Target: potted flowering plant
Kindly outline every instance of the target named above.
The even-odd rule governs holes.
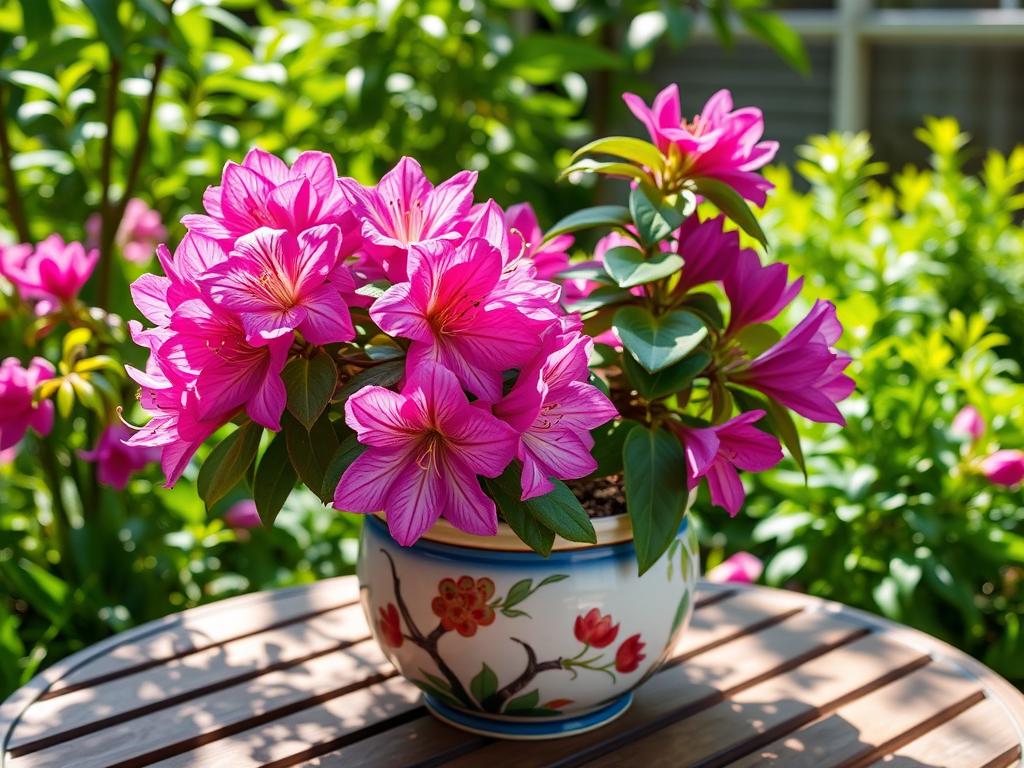
[[[367,616],[380,645],[403,674],[422,688],[435,715],[469,730],[512,737],[551,737],[593,728],[625,711],[632,688],[655,670],[688,622],[698,567],[695,537],[685,515],[697,487],[705,479],[713,502],[735,515],[744,497],[737,470],[764,471],[782,459],[780,440],[802,461],[791,410],[813,420],[843,422],[835,403],[851,392],[847,356],[833,348],[841,332],[832,304],[820,302],[784,337],[769,324],[802,288],[781,264],[765,265],[726,222],[765,242],[747,201],[762,205],[769,185],[756,171],[775,154],[756,109],[733,110],[728,92],[717,93],[691,123],[683,122],[675,86],[662,91],[651,108],[629,93],[625,101],[649,130],[651,142],[616,136],[583,146],[566,174],[598,173],[631,179],[628,204],[579,210],[542,234],[530,207],[473,202],[474,172],[464,172],[434,187],[412,158],[404,158],[372,188],[340,177],[329,155],[305,151],[290,164],[257,149],[224,169],[222,184],[204,195],[205,213],[184,217],[189,232],[175,250],[157,250],[165,275],[146,274],[131,286],[135,303],[155,327],[131,326],[132,337],[151,352],[146,370],[129,369],[153,418],[127,442],[159,449],[168,485],[178,478],[201,443],[232,421],[236,426],[207,456],[198,476],[198,491],[211,506],[245,478],[265,524],[270,524],[298,479],[337,509],[366,514],[359,570]],[[570,262],[573,232],[609,228],[589,260]],[[699,197],[719,210],[715,218],[696,211]]]

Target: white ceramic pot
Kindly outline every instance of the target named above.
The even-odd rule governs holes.
[[[583,546],[558,539],[548,559],[529,551],[505,525],[493,539],[466,535],[442,521],[414,546],[403,549],[389,537],[384,522],[370,515],[364,524],[358,570],[363,606],[375,637],[399,672],[423,690],[426,705],[439,718],[465,730],[503,738],[550,738],[570,735],[598,727],[626,711],[634,688],[656,670],[689,622],[699,570],[697,539],[686,517],[670,549],[643,577],[638,576],[631,530],[626,516],[593,520],[599,543]]]

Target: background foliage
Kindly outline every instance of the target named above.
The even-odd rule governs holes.
[[[573,148],[616,122],[620,90],[654,91],[643,74],[657,45],[684,45],[696,15],[705,12],[727,46],[732,25],[745,24],[797,68],[807,67],[800,41],[754,0],[711,0],[685,7],[654,1],[552,3],[535,0],[362,3],[250,0],[0,0],[0,241],[38,241],[55,231],[69,239],[83,239],[88,215],[105,212],[104,243],[112,241],[121,204],[139,195],[159,211],[177,242],[179,216],[199,208],[203,189],[254,142],[278,154],[312,147],[333,152],[343,173],[372,181],[404,154],[414,154],[435,181],[468,167],[482,171],[478,192],[503,204],[529,199],[545,225],[591,200],[595,190],[553,183]],[[765,577],[883,612],[959,643],[1009,675],[1024,677],[1019,626],[1021,561],[1019,492],[994,489],[968,470],[947,427],[958,407],[972,401],[990,418],[989,439],[1020,447],[1022,398],[1018,368],[1024,321],[1020,259],[1024,234],[1013,222],[1024,165],[1024,150],[1007,159],[991,156],[980,179],[962,176],[963,139],[950,123],[935,123],[926,135],[936,155],[933,171],[907,170],[880,184],[864,137],[816,139],[797,171],[811,191],[795,191],[785,170],[775,174],[781,190],[769,203],[772,243],[778,255],[817,281],[812,292],[837,298],[857,362],[860,396],[847,411],[852,425],[843,435],[823,428],[809,444],[811,480],[783,468],[759,481],[744,517],[728,526],[705,516],[712,559],[740,547],[773,556]],[[136,478],[123,495],[100,486],[76,453],[95,444],[97,423],[84,402],[76,402],[47,440],[26,440],[16,459],[0,466],[0,698],[49,663],[102,637],[167,612],[246,591],[309,581],[351,570],[357,524],[296,491],[272,529],[231,529],[221,518],[237,490],[208,513],[196,498],[193,471],[172,491],[159,490],[155,470]],[[119,358],[138,363],[140,350],[125,343],[121,317],[132,317],[126,287],[142,267],[111,258],[109,277],[93,279],[85,297],[110,309],[100,344]],[[0,297],[0,347],[6,355],[63,357],[58,333],[39,343],[8,291]],[[121,380],[119,393],[131,403],[132,388]]]

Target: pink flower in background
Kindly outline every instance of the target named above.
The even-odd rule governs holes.
[[[1002,486],[1011,487],[1019,485],[1024,479],[1024,452],[1019,450],[1005,449],[994,452],[982,460],[980,466],[982,472],[991,483]]]
[[[409,281],[396,284],[375,302],[369,314],[384,332],[413,340],[409,350],[409,367],[413,369],[427,361],[439,363],[447,368],[476,396],[495,403],[501,396],[503,371],[524,364],[536,354],[538,338],[548,324],[530,317],[515,305],[495,295],[502,273],[502,261],[499,251],[482,238],[472,238],[456,246],[445,240],[414,246],[409,251]]]
[[[719,90],[708,101],[701,112],[689,122],[683,121],[678,86],[673,83],[659,93],[650,107],[639,97],[630,93],[623,94],[624,101],[636,117],[645,125],[653,142],[670,161],[677,156],[679,165],[674,174],[677,178],[711,177],[730,185],[742,196],[758,205],[764,205],[767,191],[773,185],[755,171],[772,160],[778,149],[778,142],[761,140],[764,129],[763,115],[759,109],[751,107],[734,110],[731,93],[727,90]]]
[[[86,461],[98,463],[97,477],[100,482],[120,490],[124,489],[132,475],[160,457],[160,450],[156,447],[132,445],[126,443],[134,434],[129,428],[119,422],[113,422],[103,432],[94,450],[80,452],[80,457]]]
[[[167,238],[167,232],[158,212],[152,209],[140,198],[132,198],[126,205],[124,215],[115,237],[115,242],[120,248],[125,259],[134,263],[145,264],[151,259],[158,244]],[[97,213],[90,216],[86,223],[86,230],[90,247],[98,247],[101,235],[102,221],[101,215]]]
[[[706,428],[694,428],[678,425],[673,426],[684,446],[687,461],[688,481],[691,488],[695,487],[701,478],[706,478],[713,503],[726,509],[731,516],[735,516],[742,506],[746,494],[736,469],[759,472],[772,468],[782,460],[780,443],[775,437],[751,426],[765,415],[764,411],[753,409],[723,423]]]
[[[735,231],[724,231],[725,218],[723,215],[700,222],[696,213],[686,219],[678,231],[678,254],[685,260],[676,289],[676,293],[684,293],[701,284],[723,280],[733,269],[739,253],[739,233]]]
[[[814,421],[845,425],[845,421],[835,404],[851,395],[856,383],[843,372],[852,360],[847,353],[836,350],[833,346],[841,336],[842,327],[837,318],[835,306],[831,302],[818,300],[804,319],[782,339],[749,363],[743,363],[727,372],[730,379],[760,391],[790,409]]]
[[[49,400],[33,404],[33,392],[39,383],[54,376],[55,368],[42,357],[33,357],[27,369],[22,366],[17,358],[7,357],[0,364],[0,451],[10,449],[21,440],[30,427],[41,436],[49,435],[53,422],[53,404]]]
[[[718,583],[755,583],[763,571],[763,562],[751,553],[741,551],[734,554],[706,573],[705,580]]]
[[[588,383],[590,339],[578,333],[550,336],[535,361],[522,370],[509,394],[494,406],[494,412],[520,434],[516,455],[522,462],[522,499],[528,499],[553,491],[552,477],[565,480],[584,477],[595,470],[598,464],[591,455],[593,440],[590,431],[617,415],[617,411],[608,398],[596,387]]]
[[[376,386],[367,386],[348,399],[345,405],[346,421],[368,448],[344,473],[334,496],[334,506],[340,510],[368,513],[384,511],[392,537],[404,547],[413,544],[441,515],[458,528],[474,534],[493,535],[498,530],[495,503],[483,492],[477,476],[497,477],[512,460],[517,439],[514,430],[486,410],[469,403],[454,374],[439,365],[424,361],[410,371],[401,394]]]
[[[986,427],[984,419],[978,409],[971,405],[966,405],[954,417],[951,427],[952,433],[956,436],[970,439],[973,443],[980,439],[984,434]]]
[[[25,243],[0,246],[0,275],[13,284],[14,284],[12,274],[18,272],[24,268],[24,264],[32,254],[34,249],[30,244]]]
[[[348,236],[355,224],[337,182],[337,173],[333,158],[329,154],[315,151],[302,152],[291,167],[279,158],[255,147],[249,152],[241,165],[230,161],[225,165],[220,186],[209,187],[204,195],[205,215],[197,214],[184,216],[181,222],[192,231],[223,242],[229,249],[235,240],[262,227],[285,229],[295,234],[314,226],[325,224],[338,224],[346,235],[343,244],[347,254],[355,250],[358,243]]]
[[[246,499],[234,503],[227,511],[224,516],[224,520],[227,525],[234,529],[247,529],[260,527],[262,523],[254,500],[250,499]]]
[[[275,337],[257,345],[250,344],[240,321],[233,315],[199,300],[190,300],[176,308],[171,321],[171,336],[160,346],[157,354],[165,368],[170,367],[193,377],[191,392],[195,397],[194,410],[195,419],[202,421],[228,417],[237,409],[243,407],[252,420],[273,431],[280,430],[280,418],[286,403],[286,391],[281,376],[292,342],[291,336]]]
[[[726,334],[731,335],[752,324],[766,322],[774,318],[795,299],[803,286],[803,277],[788,283],[788,266],[781,263],[762,265],[758,255],[754,250],[744,249],[737,254],[733,267],[724,277],[724,288],[730,303],[731,313]]]
[[[357,218],[362,221],[363,249],[369,257],[366,266],[372,279],[381,274],[396,283],[408,279],[405,266],[409,246],[459,238],[468,230],[476,172],[462,171],[435,188],[426,177],[417,161],[409,157],[403,157],[394,168],[382,177],[376,187],[367,188],[350,178],[339,179],[339,185]]]
[[[81,289],[93,272],[99,255],[97,250],[86,250],[80,242],[67,243],[58,235],[54,234],[39,243],[31,254],[26,254],[23,248],[8,251],[3,270],[5,276],[16,288],[24,300],[37,300],[36,311],[39,315],[47,314],[60,306],[74,301]]]
[[[321,345],[352,340],[354,331],[341,291],[353,289],[350,279],[342,284],[330,283],[327,278],[349,277],[347,271],[338,269],[338,227],[320,226],[302,232],[297,238],[287,231],[262,228],[239,239],[227,260],[211,268],[201,280],[214,304],[239,315],[249,344],[262,345],[274,339],[289,337],[297,330],[311,343]]]
[[[509,207],[505,212],[505,221],[510,231],[520,238],[525,249],[525,254],[535,265],[537,278],[548,279],[569,267],[569,251],[575,241],[572,235],[559,235],[547,242],[543,242],[543,234],[532,206],[528,203],[521,203]]]

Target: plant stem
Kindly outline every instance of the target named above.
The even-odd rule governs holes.
[[[121,61],[111,55],[105,118],[106,132],[102,148],[100,175],[102,187],[100,253],[98,269],[98,305],[105,310],[109,310],[110,281],[113,258],[112,248],[116,233],[111,185],[113,154],[114,123],[116,118],[117,98],[120,83]]]
[[[19,240],[24,243],[31,242],[31,236],[12,164],[13,154],[10,141],[6,110],[5,85],[0,81],[0,164],[6,196],[7,209]]]
[[[72,556],[70,538],[70,519],[63,501],[61,475],[53,445],[47,438],[38,440],[40,461],[51,492],[53,527],[60,557],[60,567],[66,578],[73,581],[73,574],[71,570]]]

